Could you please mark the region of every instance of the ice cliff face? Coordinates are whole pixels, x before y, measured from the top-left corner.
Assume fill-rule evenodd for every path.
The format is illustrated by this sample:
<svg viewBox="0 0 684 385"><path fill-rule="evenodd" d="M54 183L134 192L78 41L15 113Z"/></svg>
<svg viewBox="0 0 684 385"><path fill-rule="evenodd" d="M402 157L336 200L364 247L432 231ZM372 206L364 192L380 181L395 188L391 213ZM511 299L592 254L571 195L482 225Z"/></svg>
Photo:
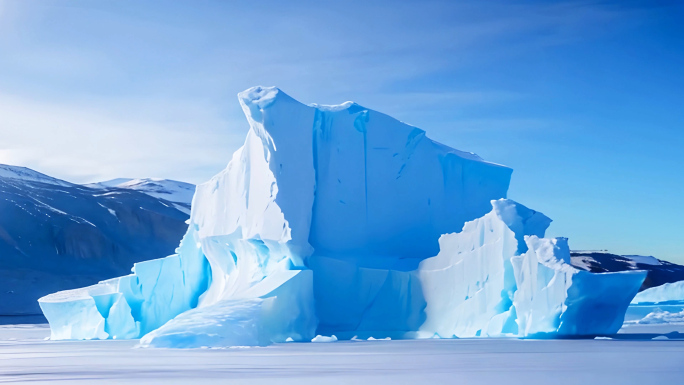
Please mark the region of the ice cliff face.
<svg viewBox="0 0 684 385"><path fill-rule="evenodd" d="M171 347L259 345L290 340L309 341L317 334L351 337L452 337L549 334L609 334L643 280L643 273L592 274L574 269L545 242L562 242L541 239L550 219L505 198L512 170L432 141L421 130L350 102L337 106L303 105L276 88L255 87L238 95L250 127L245 143L233 156L226 169L196 189L189 228L175 256L135 264L134 274L75 291L56 293L39 301L51 325L53 338L142 338L143 345ZM603 320L583 329L572 324L589 316L586 310L604 303L585 291L605 288L625 293L611 296L618 304L599 314Z"/></svg>
<svg viewBox="0 0 684 385"><path fill-rule="evenodd" d="M483 217L467 223L461 232L443 235L440 239L441 252L436 256L422 261L418 270L426 304L425 311L426 319L419 329L423 335L434 333L441 337L516 336L535 337L587 336L616 333L620 329L627 306L638 290L647 273L639 271L596 274L580 270L570 265L570 256L566 238L548 239L541 238L552 220L542 214L510 200L492 201L493 210Z"/></svg>
<svg viewBox="0 0 684 385"><path fill-rule="evenodd" d="M635 296L646 276L646 271L632 271L609 273L592 273L580 270L571 265L570 253L566 238L541 239L534 235L525 237L528 249L526 253L512 258L517 286L513 301L519 328L518 334L527 336L548 334L562 336L586 336L612 334L617 333L623 323L624 315L631 299Z"/></svg>

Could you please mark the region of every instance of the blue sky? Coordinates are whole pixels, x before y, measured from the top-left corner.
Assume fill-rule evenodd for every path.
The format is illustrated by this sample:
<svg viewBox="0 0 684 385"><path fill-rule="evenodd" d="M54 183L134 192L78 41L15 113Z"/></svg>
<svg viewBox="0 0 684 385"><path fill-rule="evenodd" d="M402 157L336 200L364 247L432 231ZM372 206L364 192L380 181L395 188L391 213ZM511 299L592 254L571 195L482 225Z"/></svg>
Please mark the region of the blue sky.
<svg viewBox="0 0 684 385"><path fill-rule="evenodd" d="M684 263L684 42L684 4L676 1L351 1L340 2L268 1L0 0L0 163L23 165L78 183L118 177L163 177L200 183L222 169L243 140L247 127L235 95L252 85L275 85L304 103L334 104L352 100L422 128L434 139L515 169L509 196L554 218L548 236L569 236L572 249L606 249L618 253L648 254Z"/></svg>

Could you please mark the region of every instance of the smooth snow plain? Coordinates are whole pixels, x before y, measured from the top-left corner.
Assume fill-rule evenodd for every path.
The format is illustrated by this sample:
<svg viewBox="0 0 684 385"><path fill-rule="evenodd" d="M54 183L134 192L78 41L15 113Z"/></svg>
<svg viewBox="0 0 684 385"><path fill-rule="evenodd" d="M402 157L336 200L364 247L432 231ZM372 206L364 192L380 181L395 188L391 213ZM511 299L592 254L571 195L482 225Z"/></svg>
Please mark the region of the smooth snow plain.
<svg viewBox="0 0 684 385"><path fill-rule="evenodd" d="M0 383L128 384L133 383L156 384L194 384L217 383L244 384L473 384L483 385L492 384L673 384L680 383L684 372L684 341L667 339L661 336L656 340L603 339L587 340L454 339L350 341L339 341L327 343L285 343L262 347L215 349L138 349L136 340L53 341L44 340L51 334L47 325L12 325L0 327Z"/></svg>

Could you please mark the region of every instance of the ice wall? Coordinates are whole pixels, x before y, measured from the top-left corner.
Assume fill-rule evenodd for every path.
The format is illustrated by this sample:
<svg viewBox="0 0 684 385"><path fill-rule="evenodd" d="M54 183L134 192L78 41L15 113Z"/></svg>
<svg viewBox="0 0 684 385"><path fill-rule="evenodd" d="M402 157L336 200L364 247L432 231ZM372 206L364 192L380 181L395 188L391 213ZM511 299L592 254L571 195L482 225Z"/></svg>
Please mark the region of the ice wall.
<svg viewBox="0 0 684 385"><path fill-rule="evenodd" d="M593 290L601 284L583 285L545 278L579 276L530 246L529 240L542 236L551 219L505 198L512 170L432 141L421 130L350 102L337 106L302 105L276 88L255 87L238 95L250 127L244 144L233 156L226 169L196 189L188 231L175 255L134 265L133 274L75 291L57 293L40 299L40 304L51 325L53 339L140 338L143 346L176 347L259 345L288 340L310 341L316 334L383 338L502 336L526 336L533 333L584 332L563 324L563 317L590 309L597 300L576 288ZM600 314L610 320L621 317L622 296L629 296L634 275L618 275L610 289L623 290L626 294L607 296L621 303ZM595 274L598 283L610 281L606 275ZM596 333L611 330L609 326L589 330ZM568 318L570 323L583 318L584 314ZM539 322L540 317L561 321Z"/></svg>
<svg viewBox="0 0 684 385"><path fill-rule="evenodd" d="M518 285L510 259L527 251L524 235L543 236L551 221L548 217L513 201L503 199L491 202L493 209L483 217L467 223L461 232L443 235L440 239L440 252L436 257L427 259L422 262L418 271L426 300L426 322L421 326L420 331L437 334L442 337L463 337L517 335L516 313L512 309L513 297Z"/></svg>
<svg viewBox="0 0 684 385"><path fill-rule="evenodd" d="M439 249L437 240L441 234L460 230L465 222L479 217L491 210L490 200L505 197L509 185L511 169L486 162L474 154L456 150L435 142L426 137L424 131L398 121L388 116L352 103L332 107L317 106L314 110L313 141L313 156L316 184L309 241L319 255L344 259L355 259L360 265L372 265L377 257L387 257L395 259L422 259L436 255Z"/></svg>
<svg viewBox="0 0 684 385"><path fill-rule="evenodd" d="M626 310L631 300L637 293L646 276L647 271L634 271L595 273L577 269L570 264L570 252L566 238L542 239L534 235L525 237L528 249L526 253L511 258L517 286L513 301L518 321L519 335L542 337L545 333L554 336L589 336L614 334L621 328Z"/></svg>
<svg viewBox="0 0 684 385"><path fill-rule="evenodd" d="M308 260L312 257L360 266L379 266L384 269L412 269L421 260L438 252L437 240L442 233L460 229L466 221L487 213L490 200L506 196L511 169L483 161L474 154L461 152L431 141L421 130L350 102L337 106L304 106L276 88L255 87L239 94L239 100L250 126L245 143L233 156L226 169L197 188L193 203L189 229L176 255L136 265L132 275L73 292L61 292L39 300L53 330L53 338L136 338L158 329L143 340L152 345L169 343L164 333L174 334L179 326L198 332L183 341L204 341L196 325L211 324L219 314L237 319L254 318L245 314L266 314L260 320L273 319L272 313L263 309L281 301L276 293L285 292L289 296L310 298L315 283L311 273L296 274L298 285L274 278L321 265ZM309 326L291 329L292 338L311 339L317 321L315 309L325 307L319 302L307 310L305 301L297 305L300 323ZM261 334L251 341L280 340L257 327ZM361 312L364 304L348 304ZM320 298L327 297L319 283ZM393 285L382 289L391 293ZM181 313L198 308L175 319ZM389 275L403 276L401 271Z"/></svg>
<svg viewBox="0 0 684 385"><path fill-rule="evenodd" d="M158 328L177 315L198 306L200 295L206 291L210 284L211 272L210 266L201 250L195 226L191 226L177 250L178 254L159 259L141 262L134 265L133 274L108 280L85 288L54 293L39 299L39 304L50 325L52 339L81 339L138 338Z"/></svg>
<svg viewBox="0 0 684 385"><path fill-rule="evenodd" d="M647 272L633 271L614 273L591 273L571 267L567 238L547 239L542 238L551 221L548 217L511 200L502 199L492 202L493 210L483 217L467 223L460 233L446 234L440 238L441 252L435 257L422 261L418 271L426 304L425 311L426 319L419 329L421 336L436 335L442 337L497 337L504 336L537 337L585 336L613 334L620 328L629 302L637 292Z"/></svg>

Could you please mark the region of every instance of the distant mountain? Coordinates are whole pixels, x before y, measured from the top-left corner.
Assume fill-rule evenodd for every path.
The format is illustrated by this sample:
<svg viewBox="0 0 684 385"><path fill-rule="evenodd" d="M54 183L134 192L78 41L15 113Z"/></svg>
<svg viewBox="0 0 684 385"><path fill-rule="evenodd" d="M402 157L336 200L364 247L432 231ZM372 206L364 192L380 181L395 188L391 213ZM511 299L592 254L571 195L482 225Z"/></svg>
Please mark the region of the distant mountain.
<svg viewBox="0 0 684 385"><path fill-rule="evenodd" d="M121 181L112 187L78 185L51 177L27 168L5 165L0 165L0 316L35 314L41 314L36 299L55 291L93 284L101 280L129 273L133 263L173 254L187 228L186 223L194 186L181 182L151 179Z"/></svg>
<svg viewBox="0 0 684 385"><path fill-rule="evenodd" d="M15 166L0 164L0 179L13 180L29 182L35 182L60 186L73 186L74 184L48 176L28 168L24 167Z"/></svg>
<svg viewBox="0 0 684 385"><path fill-rule="evenodd" d="M173 180L153 178L136 179L126 178L119 178L106 181L84 185L88 187L103 189L126 189L139 191L151 196L166 200L175 204L178 209L189 214L192 200L195 190L195 185L188 183Z"/></svg>
<svg viewBox="0 0 684 385"><path fill-rule="evenodd" d="M630 270L645 270L649 272L640 290L642 291L651 287L659 286L668 283L684 280L684 266L657 259L657 258L650 256L627 255L623 256L601 251L573 251L571 254L571 260L573 265L578 268L593 272L614 272Z"/></svg>

